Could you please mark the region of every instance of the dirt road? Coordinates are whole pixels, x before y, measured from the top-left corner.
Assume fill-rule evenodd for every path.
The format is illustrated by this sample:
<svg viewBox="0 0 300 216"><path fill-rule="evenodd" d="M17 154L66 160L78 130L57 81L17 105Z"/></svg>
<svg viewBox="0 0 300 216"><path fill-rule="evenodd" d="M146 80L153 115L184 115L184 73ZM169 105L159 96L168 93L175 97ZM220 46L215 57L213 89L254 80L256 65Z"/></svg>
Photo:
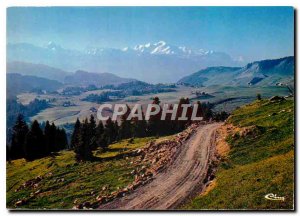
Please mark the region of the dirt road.
<svg viewBox="0 0 300 216"><path fill-rule="evenodd" d="M149 209L158 210L174 209L185 200L185 199L198 192L203 188L203 181L205 178L207 173L209 160L214 151L215 133L216 129L222 124L219 123L215 123L211 124L200 126L196 133L182 145L180 152L175 160L164 172L157 174L152 182L135 190L133 193L121 198L118 198L108 203L104 204L99 207L100 209L131 210L145 210Z"/></svg>

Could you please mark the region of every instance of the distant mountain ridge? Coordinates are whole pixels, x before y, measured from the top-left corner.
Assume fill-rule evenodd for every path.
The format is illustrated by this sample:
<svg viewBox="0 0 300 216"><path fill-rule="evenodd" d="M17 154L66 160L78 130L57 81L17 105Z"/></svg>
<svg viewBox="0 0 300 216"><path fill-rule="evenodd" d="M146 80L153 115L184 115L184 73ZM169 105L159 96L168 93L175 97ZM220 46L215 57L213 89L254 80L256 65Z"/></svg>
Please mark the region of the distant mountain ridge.
<svg viewBox="0 0 300 216"><path fill-rule="evenodd" d="M35 63L48 65L54 67L60 68L65 71L75 71L79 69L86 71L91 71L99 73L109 72L118 76L130 78L131 77L147 82L153 83L166 82L175 82L188 72L211 66L217 66L221 65L228 66L241 66L242 62L223 52L210 51L201 49L189 48L182 46L177 46L169 44L164 41L160 41L155 43L149 43L137 45L133 47L127 47L119 49L111 48L100 48L90 47L82 51L66 49L50 41L46 46L37 46L25 43L7 44L7 58L8 62L19 61Z"/></svg>
<svg viewBox="0 0 300 216"><path fill-rule="evenodd" d="M36 64L24 62L7 62L7 74L18 74L26 76L32 76L38 78L42 78L46 79L50 81L57 81L63 84L66 84L80 86L97 85L95 86L110 85L116 85L131 82L135 80L130 78L123 78L113 74L109 73L95 73L79 70L74 73L72 72L67 72L57 68L52 67L42 64ZM21 79L23 78L18 77Z"/></svg>
<svg viewBox="0 0 300 216"><path fill-rule="evenodd" d="M221 85L243 86L250 85L275 85L279 83L290 83L294 81L294 56L284 57L285 58L267 60L257 61L250 63L243 67L209 67L205 69L199 71L188 76L181 78L178 83L198 86Z"/></svg>
<svg viewBox="0 0 300 216"><path fill-rule="evenodd" d="M41 64L36 64L25 62L16 61L14 62L7 62L7 73L17 73L23 75L35 76L37 77L46 78L51 80L55 80L61 82L63 82L66 76L72 73L70 73L57 68L51 67L47 65Z"/></svg>
<svg viewBox="0 0 300 216"><path fill-rule="evenodd" d="M113 74L109 73L95 73L79 70L75 72L75 73L65 77L64 82L65 84L80 85L86 86L91 85L99 86L108 85L116 85L131 82L136 80L134 79L126 78L122 78Z"/></svg>
<svg viewBox="0 0 300 216"><path fill-rule="evenodd" d="M6 77L7 81L7 94L8 96L17 95L18 93L25 92L29 92L34 90L43 91L53 91L58 90L61 86L62 88L63 84L57 81L39 77L33 76L28 76L14 73L10 73L9 75L8 73Z"/></svg>

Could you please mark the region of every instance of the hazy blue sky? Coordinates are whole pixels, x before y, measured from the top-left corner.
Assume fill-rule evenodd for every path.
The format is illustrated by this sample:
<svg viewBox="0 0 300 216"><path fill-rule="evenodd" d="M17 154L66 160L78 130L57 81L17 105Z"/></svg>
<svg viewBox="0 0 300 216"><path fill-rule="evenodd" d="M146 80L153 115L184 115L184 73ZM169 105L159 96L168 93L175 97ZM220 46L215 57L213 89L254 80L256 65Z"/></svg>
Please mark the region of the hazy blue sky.
<svg viewBox="0 0 300 216"><path fill-rule="evenodd" d="M138 44L163 40L171 44L226 52L234 57L241 56L248 60L256 60L293 55L294 49L294 12L292 7L165 7L98 7L94 8L88 7L57 7L37 8L9 8L7 16L7 42L26 42L38 45L44 45L49 41L53 41L66 48L83 49L88 46L121 48Z"/></svg>

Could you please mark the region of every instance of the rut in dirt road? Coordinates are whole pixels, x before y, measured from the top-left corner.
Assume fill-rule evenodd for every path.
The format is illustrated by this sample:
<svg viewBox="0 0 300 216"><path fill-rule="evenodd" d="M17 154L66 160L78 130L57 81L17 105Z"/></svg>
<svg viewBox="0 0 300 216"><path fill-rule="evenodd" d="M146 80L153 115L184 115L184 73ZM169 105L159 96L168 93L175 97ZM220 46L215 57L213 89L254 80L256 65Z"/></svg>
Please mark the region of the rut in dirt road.
<svg viewBox="0 0 300 216"><path fill-rule="evenodd" d="M108 203L104 204L99 207L101 209L114 209L118 210L120 209L129 210L145 210L149 209L158 210L174 209L189 197L202 190L204 185L202 180L206 179L210 158L214 156L215 146L215 135L216 129L222 124L218 123L211 123L213 124L202 125L192 137L183 144L177 157L173 163L161 173L158 173L155 177L153 181L146 185L135 190L133 193L121 198L118 198Z"/></svg>

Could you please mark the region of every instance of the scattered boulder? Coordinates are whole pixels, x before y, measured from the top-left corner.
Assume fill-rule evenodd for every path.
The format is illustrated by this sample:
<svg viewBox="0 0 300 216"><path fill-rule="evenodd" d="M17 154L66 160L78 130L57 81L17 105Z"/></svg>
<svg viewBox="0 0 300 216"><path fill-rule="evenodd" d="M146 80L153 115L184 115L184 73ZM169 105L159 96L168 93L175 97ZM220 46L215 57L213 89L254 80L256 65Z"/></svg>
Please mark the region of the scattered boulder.
<svg viewBox="0 0 300 216"><path fill-rule="evenodd" d="M16 208L17 206L21 206L25 204L26 204L27 201L24 199L20 200L15 203Z"/></svg>
<svg viewBox="0 0 300 216"><path fill-rule="evenodd" d="M54 173L50 172L46 174L45 177L50 177L54 175L52 174Z"/></svg>
<svg viewBox="0 0 300 216"><path fill-rule="evenodd" d="M106 196L100 195L96 197L97 202L100 204L107 202L106 201Z"/></svg>
<svg viewBox="0 0 300 216"><path fill-rule="evenodd" d="M40 176L35 177L37 178L31 179L23 183L20 187L15 190L15 192L17 192L23 189L28 188L36 188L40 185L38 184L43 178L44 177Z"/></svg>
<svg viewBox="0 0 300 216"><path fill-rule="evenodd" d="M91 207L91 203L89 202L85 202L82 204L82 208L90 208Z"/></svg>
<svg viewBox="0 0 300 216"><path fill-rule="evenodd" d="M38 190L34 192L34 195L36 195L40 193L41 191L42 190Z"/></svg>
<svg viewBox="0 0 300 216"><path fill-rule="evenodd" d="M84 209L83 208L82 204L80 204L73 206L73 208L72 209L76 210L80 209Z"/></svg>

